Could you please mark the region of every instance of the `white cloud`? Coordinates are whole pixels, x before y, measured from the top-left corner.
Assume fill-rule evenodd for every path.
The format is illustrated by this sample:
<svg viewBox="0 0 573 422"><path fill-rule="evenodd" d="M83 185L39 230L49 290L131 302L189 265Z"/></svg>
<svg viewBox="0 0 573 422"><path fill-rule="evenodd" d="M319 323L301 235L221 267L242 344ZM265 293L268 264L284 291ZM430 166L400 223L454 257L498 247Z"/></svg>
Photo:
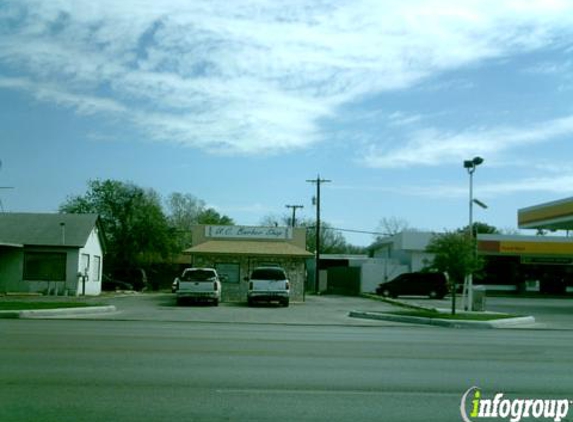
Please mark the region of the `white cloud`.
<svg viewBox="0 0 573 422"><path fill-rule="evenodd" d="M511 181L490 183L481 181L474 189L474 194L481 199L485 200L515 194L521 195L526 193L535 192L553 193L557 196L570 196L573 184L573 173L569 172L548 177L514 177ZM354 192L369 192L373 193L436 199L449 199L468 198L468 188L467 183L437 183L429 182L425 184L411 184L403 183L399 185L391 184L386 186L350 185L332 185L331 190L346 190Z"/></svg>
<svg viewBox="0 0 573 422"><path fill-rule="evenodd" d="M85 115L99 113L125 113L127 110L122 104L112 99L83 94L76 94L60 89L56 86L48 84L37 83L21 77L13 78L0 76L0 88L8 88L17 89L28 92L36 99L40 101L56 104L60 106L72 108L80 114Z"/></svg>
<svg viewBox="0 0 573 422"><path fill-rule="evenodd" d="M1 14L0 71L4 89L23 89L38 99L72 107L83 113L123 113L124 118L153 140L175 142L217 152L252 154L276 153L303 148L321 140L319 120L333 116L339 106L372 93L405 88L433 74L484 60L542 47L570 34L573 27L573 4L567 1L473 0L453 4L450 0L387 1L365 0L319 2L262 0L211 1L77 0L29 1L7 0ZM498 146L465 133L457 136L428 131L418 133L408 145L417 149L423 163L432 164L441 157L456 157L469 152L472 143L487 152L498 150ZM421 161L405 148L392 149L389 154L402 165ZM369 165L388 166L388 159L371 157ZM28 83L5 82L15 72ZM518 138L529 141L523 133Z"/></svg>
<svg viewBox="0 0 573 422"><path fill-rule="evenodd" d="M434 166L461 161L478 155L494 158L503 157L503 154L515 148L552 141L565 135L573 134L573 115L528 126L515 127L480 128L470 129L457 133L442 132L432 128L414 132L410 138L398 147L392 145L385 148L372 146L362 161L365 165L378 168L395 168L425 165Z"/></svg>
<svg viewBox="0 0 573 422"><path fill-rule="evenodd" d="M418 122L423 119L421 115L410 115L397 111L399 112L395 112L388 116L390 126L408 126Z"/></svg>

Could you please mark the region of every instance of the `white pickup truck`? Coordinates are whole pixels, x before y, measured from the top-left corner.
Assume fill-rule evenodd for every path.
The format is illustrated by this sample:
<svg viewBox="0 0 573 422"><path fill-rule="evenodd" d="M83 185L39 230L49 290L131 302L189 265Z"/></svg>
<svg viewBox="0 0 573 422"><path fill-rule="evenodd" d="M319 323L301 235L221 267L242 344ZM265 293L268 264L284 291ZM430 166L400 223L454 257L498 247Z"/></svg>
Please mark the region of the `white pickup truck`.
<svg viewBox="0 0 573 422"><path fill-rule="evenodd" d="M186 268L180 277L176 278L173 284L173 288L177 296L177 303L180 304L186 300L201 301L210 301L214 306L218 306L221 295L221 284L216 270L212 268Z"/></svg>
<svg viewBox="0 0 573 422"><path fill-rule="evenodd" d="M268 302L276 301L285 307L289 307L290 283L283 268L279 267L258 267L253 270L251 277L246 279L249 283L247 297L247 302L249 306L253 306L257 302L263 301Z"/></svg>

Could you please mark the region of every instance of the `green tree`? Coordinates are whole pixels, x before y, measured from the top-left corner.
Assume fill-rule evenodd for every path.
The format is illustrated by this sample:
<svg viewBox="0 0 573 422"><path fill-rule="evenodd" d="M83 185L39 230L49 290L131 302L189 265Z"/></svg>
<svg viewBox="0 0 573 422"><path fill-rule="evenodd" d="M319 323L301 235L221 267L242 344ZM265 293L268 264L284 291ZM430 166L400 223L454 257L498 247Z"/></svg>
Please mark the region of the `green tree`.
<svg viewBox="0 0 573 422"><path fill-rule="evenodd" d="M205 202L190 194L185 194L177 192L169 195L166 201L169 222L177 233L176 238L176 242L180 251L184 250L192 245L192 227L197 224L218 225L233 225L234 221L228 216L222 215L212 208L207 208Z"/></svg>
<svg viewBox="0 0 573 422"><path fill-rule="evenodd" d="M170 223L176 233L175 240L178 250L182 251L188 248L192 245L192 229L194 225L198 224L199 216L205 207L205 202L190 194L185 194L177 192L169 195L166 202L168 217Z"/></svg>
<svg viewBox="0 0 573 422"><path fill-rule="evenodd" d="M474 222L472 226L473 226L473 230L472 232L473 236L474 236L478 234L498 234L501 232L494 226L492 226L482 222ZM457 232L462 233L467 233L469 225L466 225L466 226L457 230Z"/></svg>
<svg viewBox="0 0 573 422"><path fill-rule="evenodd" d="M87 192L83 195L69 197L60 207L60 213L99 213L106 234L107 246L106 266L107 270L119 267L147 266L159 257L165 258L174 252L173 231L162 209L160 197L154 190L141 188L132 183L113 180L89 180Z"/></svg>
<svg viewBox="0 0 573 422"><path fill-rule="evenodd" d="M205 202L190 194L185 194L176 192L169 195L166 202L168 217L172 225L178 229L191 231L192 227L197 224L199 216L205 208Z"/></svg>
<svg viewBox="0 0 573 422"><path fill-rule="evenodd" d="M442 234L438 234L433 237L426 248L427 252L434 254L434 258L431 267L437 270L448 274L450 283L450 290L452 294L452 314L455 314L455 298L456 286L463 283L465 278L470 274L472 274L481 269L483 263L481 259L477 257L475 240L468 236L467 232L456 231L458 232L447 232Z"/></svg>
<svg viewBox="0 0 573 422"><path fill-rule="evenodd" d="M212 208L206 208L201 211L198 217L198 223L206 225L233 225L235 224L232 218L221 214Z"/></svg>

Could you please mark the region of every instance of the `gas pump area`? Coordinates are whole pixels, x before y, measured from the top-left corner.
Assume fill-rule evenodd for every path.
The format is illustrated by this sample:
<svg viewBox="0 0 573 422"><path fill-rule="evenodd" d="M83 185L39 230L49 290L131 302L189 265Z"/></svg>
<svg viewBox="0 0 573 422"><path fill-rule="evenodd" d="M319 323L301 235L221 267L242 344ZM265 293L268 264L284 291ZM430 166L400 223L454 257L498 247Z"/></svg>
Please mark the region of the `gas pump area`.
<svg viewBox="0 0 573 422"><path fill-rule="evenodd" d="M475 275L476 284L484 285L488 292L497 291L504 291L524 294L528 292L555 295L573 294L573 237L568 236L570 230L573 230L573 197L561 200L542 204L518 210L518 225L520 229L534 229L538 235L530 236L486 235L478 235L478 254L484 258L485 263L483 273ZM558 236L553 234L559 231L565 231L564 235Z"/></svg>

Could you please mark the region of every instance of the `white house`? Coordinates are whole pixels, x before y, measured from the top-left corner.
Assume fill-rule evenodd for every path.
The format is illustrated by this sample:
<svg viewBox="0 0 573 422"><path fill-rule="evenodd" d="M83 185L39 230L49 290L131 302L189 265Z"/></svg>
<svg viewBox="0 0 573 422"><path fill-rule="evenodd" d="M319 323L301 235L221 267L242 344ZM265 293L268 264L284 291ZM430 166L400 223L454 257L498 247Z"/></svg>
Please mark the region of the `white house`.
<svg viewBox="0 0 573 422"><path fill-rule="evenodd" d="M435 233L430 232L412 231L404 231L389 237L381 239L369 247L370 259L362 265L362 282L361 290L364 292L370 292L374 291L379 283L393 279L402 273L419 271L428 266L433 260L434 255L426 252L426 248Z"/></svg>
<svg viewBox="0 0 573 422"><path fill-rule="evenodd" d="M391 259L395 260L401 265L407 266L409 272L419 271L426 266L432 261L434 256L425 251L430 241L436 234L432 232L412 231L403 231L393 236L382 239L377 242L369 248L372 252L372 257L376 258Z"/></svg>
<svg viewBox="0 0 573 422"><path fill-rule="evenodd" d="M35 292L58 295L99 295L101 291L103 260L105 246L104 235L98 215L94 214L49 214L27 213L0 213L0 292Z"/></svg>

